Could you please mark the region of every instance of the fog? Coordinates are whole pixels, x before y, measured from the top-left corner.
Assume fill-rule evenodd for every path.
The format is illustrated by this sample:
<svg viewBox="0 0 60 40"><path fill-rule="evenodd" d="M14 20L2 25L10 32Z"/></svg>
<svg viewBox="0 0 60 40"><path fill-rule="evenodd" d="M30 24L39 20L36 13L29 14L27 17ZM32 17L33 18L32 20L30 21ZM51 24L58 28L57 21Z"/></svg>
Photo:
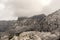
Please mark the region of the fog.
<svg viewBox="0 0 60 40"><path fill-rule="evenodd" d="M59 9L60 9L60 0L44 0L46 1L42 0L0 0L0 20L16 20L18 16L20 17L24 16L28 16L29 17L34 15L45 14L47 15L50 14L55 11Z"/></svg>

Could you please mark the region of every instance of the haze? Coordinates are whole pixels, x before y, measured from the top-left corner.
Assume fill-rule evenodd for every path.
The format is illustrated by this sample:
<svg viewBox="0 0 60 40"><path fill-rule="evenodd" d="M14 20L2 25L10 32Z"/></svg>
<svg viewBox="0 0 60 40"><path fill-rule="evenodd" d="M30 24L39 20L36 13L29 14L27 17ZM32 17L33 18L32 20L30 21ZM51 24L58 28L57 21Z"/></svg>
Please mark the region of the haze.
<svg viewBox="0 0 60 40"><path fill-rule="evenodd" d="M60 0L0 0L0 20L16 20L18 16L21 17L22 16L26 16L30 17L30 16L42 14L42 13L47 15L50 14L55 11L59 9L60 9Z"/></svg>

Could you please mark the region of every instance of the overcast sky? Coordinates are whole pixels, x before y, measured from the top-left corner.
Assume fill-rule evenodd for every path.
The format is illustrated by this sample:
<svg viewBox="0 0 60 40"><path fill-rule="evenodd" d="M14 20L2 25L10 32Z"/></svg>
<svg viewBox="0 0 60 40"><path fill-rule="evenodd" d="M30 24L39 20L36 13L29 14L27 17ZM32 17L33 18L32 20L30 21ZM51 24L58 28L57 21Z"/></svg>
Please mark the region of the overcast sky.
<svg viewBox="0 0 60 40"><path fill-rule="evenodd" d="M15 16L29 16L38 15L43 13L47 15L59 9L60 9L60 0L0 0L0 20L16 20L18 18Z"/></svg>

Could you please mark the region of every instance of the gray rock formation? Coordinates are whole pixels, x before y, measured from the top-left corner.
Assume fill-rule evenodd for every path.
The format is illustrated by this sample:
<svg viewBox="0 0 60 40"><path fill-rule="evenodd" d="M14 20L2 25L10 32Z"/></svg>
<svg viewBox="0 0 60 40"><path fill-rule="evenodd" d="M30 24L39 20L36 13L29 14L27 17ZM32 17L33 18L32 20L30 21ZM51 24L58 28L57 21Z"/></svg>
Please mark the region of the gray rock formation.
<svg viewBox="0 0 60 40"><path fill-rule="evenodd" d="M14 21L16 22L12 24L14 25L9 26L5 32L0 32L0 40L60 40L60 10L57 10L57 11L51 14L46 17L44 14L34 16L27 18L29 17L19 17L17 21Z"/></svg>
<svg viewBox="0 0 60 40"><path fill-rule="evenodd" d="M15 35L12 39L9 40L58 40L60 38L58 37L60 36L56 35L60 33L54 34L49 33L51 32L41 32L35 31L32 31L28 32L24 32L22 33L18 36Z"/></svg>
<svg viewBox="0 0 60 40"><path fill-rule="evenodd" d="M9 28L17 21L15 20L11 21L0 21L0 32L4 32L8 30L9 30Z"/></svg>
<svg viewBox="0 0 60 40"><path fill-rule="evenodd" d="M11 33L19 33L29 31L41 31L40 24L40 23L42 20L43 19L45 18L43 17L47 17L43 14L39 15L38 15L27 18L28 17L22 17L18 18L17 22L12 26L13 28L8 31Z"/></svg>
<svg viewBox="0 0 60 40"><path fill-rule="evenodd" d="M59 31L60 33L60 10L57 10L57 11L47 16L41 23L41 24L43 31L54 31L52 30L56 31Z"/></svg>

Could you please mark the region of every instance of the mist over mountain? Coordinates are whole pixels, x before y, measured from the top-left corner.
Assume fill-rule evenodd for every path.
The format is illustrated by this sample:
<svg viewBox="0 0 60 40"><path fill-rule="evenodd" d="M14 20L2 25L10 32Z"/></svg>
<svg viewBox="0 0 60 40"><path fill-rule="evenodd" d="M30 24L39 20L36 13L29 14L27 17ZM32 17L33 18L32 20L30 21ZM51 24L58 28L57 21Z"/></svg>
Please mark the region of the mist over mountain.
<svg viewBox="0 0 60 40"><path fill-rule="evenodd" d="M18 20L8 21L0 21L0 39L3 40L25 40L29 39L30 40L32 37L32 40L60 40L60 9L56 11L51 14L50 13L47 17L45 14L35 15L31 17L18 17ZM24 37L24 35L25 35L25 36ZM25 39L25 37L26 37L26 38Z"/></svg>
<svg viewBox="0 0 60 40"><path fill-rule="evenodd" d="M8 30L7 29L13 25L16 21L15 20L13 21L0 21L0 32L4 32Z"/></svg>

